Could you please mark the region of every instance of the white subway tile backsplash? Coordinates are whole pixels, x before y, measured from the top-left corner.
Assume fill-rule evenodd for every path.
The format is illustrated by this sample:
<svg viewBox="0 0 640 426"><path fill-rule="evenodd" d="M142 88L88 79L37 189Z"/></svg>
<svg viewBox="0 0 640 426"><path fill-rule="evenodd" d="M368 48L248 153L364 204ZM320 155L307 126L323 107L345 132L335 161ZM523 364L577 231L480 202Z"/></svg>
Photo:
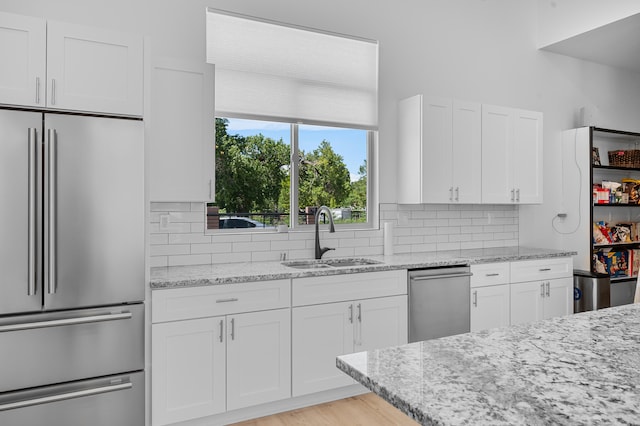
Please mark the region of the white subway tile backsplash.
<svg viewBox="0 0 640 426"><path fill-rule="evenodd" d="M282 252L286 254L288 259L312 259L315 245L313 227L306 229L281 233L267 231L250 233L205 232L205 202L186 203L152 203L149 218L150 266L165 266L256 261L278 261ZM513 205L401 205L387 203L379 205L381 222L390 222L393 226L394 253L404 253L511 246L518 245L518 207ZM336 248L326 253L324 257L362 256L383 254L384 235L382 229L370 229L327 232L327 224L320 224L321 246ZM169 226L160 230L160 215L169 215Z"/></svg>
<svg viewBox="0 0 640 426"><path fill-rule="evenodd" d="M205 254L194 254L192 255L187 255L169 256L168 261L168 266L196 265L203 264L211 264L211 255Z"/></svg>
<svg viewBox="0 0 640 426"><path fill-rule="evenodd" d="M162 244L158 245L150 245L150 256L166 256L177 255L190 254L191 246L187 244L183 244L179 245L175 244Z"/></svg>
<svg viewBox="0 0 640 426"><path fill-rule="evenodd" d="M183 234L170 234L168 242L171 244L198 244L211 243L211 236L197 233L187 233Z"/></svg>
<svg viewBox="0 0 640 426"><path fill-rule="evenodd" d="M232 248L232 243L213 243L209 244L191 244L191 254L203 254L222 253L226 253L231 252Z"/></svg>

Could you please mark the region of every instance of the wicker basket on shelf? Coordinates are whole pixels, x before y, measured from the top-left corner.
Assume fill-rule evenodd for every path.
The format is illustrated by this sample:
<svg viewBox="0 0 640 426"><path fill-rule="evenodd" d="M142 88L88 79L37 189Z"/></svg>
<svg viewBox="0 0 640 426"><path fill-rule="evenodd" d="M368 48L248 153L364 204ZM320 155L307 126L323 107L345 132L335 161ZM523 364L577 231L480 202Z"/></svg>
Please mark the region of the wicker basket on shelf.
<svg viewBox="0 0 640 426"><path fill-rule="evenodd" d="M640 150L617 150L613 151L608 151L609 165L617 167L640 168Z"/></svg>

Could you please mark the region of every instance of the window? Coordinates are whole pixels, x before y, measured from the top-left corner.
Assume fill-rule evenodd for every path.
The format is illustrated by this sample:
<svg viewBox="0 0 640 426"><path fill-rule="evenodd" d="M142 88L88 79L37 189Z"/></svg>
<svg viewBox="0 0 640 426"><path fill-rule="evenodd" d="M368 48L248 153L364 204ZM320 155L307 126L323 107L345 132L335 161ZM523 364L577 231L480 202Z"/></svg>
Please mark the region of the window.
<svg viewBox="0 0 640 426"><path fill-rule="evenodd" d="M207 229L229 229L274 230L277 225L284 224L293 229L314 224L316 209L322 204L331 208L334 221L338 227L355 227L370 226L368 178L368 156L372 131L360 129L284 123L280 122L217 117L216 125L216 204L209 205L207 211ZM323 214L320 219L327 221Z"/></svg>
<svg viewBox="0 0 640 426"><path fill-rule="evenodd" d="M286 24L209 8L207 12L207 62L215 64L216 142L216 205L207 208L208 229L272 229L284 223L293 229L314 223L316 210L321 204L330 207L338 226L371 226L373 198L371 191L373 142L377 128L378 42L370 40Z"/></svg>

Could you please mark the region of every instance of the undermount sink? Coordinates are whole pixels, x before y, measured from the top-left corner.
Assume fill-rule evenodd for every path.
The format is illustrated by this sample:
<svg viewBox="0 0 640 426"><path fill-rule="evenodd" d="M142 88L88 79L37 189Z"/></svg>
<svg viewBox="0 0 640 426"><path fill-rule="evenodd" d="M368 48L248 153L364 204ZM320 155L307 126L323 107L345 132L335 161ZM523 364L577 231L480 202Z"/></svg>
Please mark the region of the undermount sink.
<svg viewBox="0 0 640 426"><path fill-rule="evenodd" d="M334 258L332 259L309 260L291 261L282 262L283 265L289 267L299 269L321 269L335 267L342 267L363 266L377 264L381 263L381 262L365 258Z"/></svg>

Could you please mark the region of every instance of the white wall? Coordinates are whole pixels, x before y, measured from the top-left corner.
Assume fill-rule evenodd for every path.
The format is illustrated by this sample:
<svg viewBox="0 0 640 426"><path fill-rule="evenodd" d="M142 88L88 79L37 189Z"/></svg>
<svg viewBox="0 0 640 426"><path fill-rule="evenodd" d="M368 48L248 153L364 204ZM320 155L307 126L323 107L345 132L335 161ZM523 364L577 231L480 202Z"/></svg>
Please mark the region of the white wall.
<svg viewBox="0 0 640 426"><path fill-rule="evenodd" d="M401 0L394 2L371 2L364 0L310 2L295 0L127 0L98 1L94 0L0 0L0 10L138 32L151 37L153 55L185 57L200 60L205 58L205 7L209 6L292 23L380 40L380 124L379 129L380 203L395 203L395 165L396 100L419 93L456 98L542 111L545 117L544 138L544 206L520 207L520 242L551 247L560 246L560 240L551 229L550 222L560 205L560 131L575 126L578 107L598 106L600 118L598 125L640 132L640 75L547 52L537 50L538 14L542 2L534 0ZM637 0L620 1L614 11L624 14L638 4ZM592 27L590 18L602 11L591 8L591 13L576 19ZM563 11L569 0L555 0L556 11ZM571 0L582 5L586 0Z"/></svg>
<svg viewBox="0 0 640 426"><path fill-rule="evenodd" d="M538 0L538 13L539 25L538 46L543 47L611 23L640 12L640 3L636 0L617 0L613 1L599 0Z"/></svg>

